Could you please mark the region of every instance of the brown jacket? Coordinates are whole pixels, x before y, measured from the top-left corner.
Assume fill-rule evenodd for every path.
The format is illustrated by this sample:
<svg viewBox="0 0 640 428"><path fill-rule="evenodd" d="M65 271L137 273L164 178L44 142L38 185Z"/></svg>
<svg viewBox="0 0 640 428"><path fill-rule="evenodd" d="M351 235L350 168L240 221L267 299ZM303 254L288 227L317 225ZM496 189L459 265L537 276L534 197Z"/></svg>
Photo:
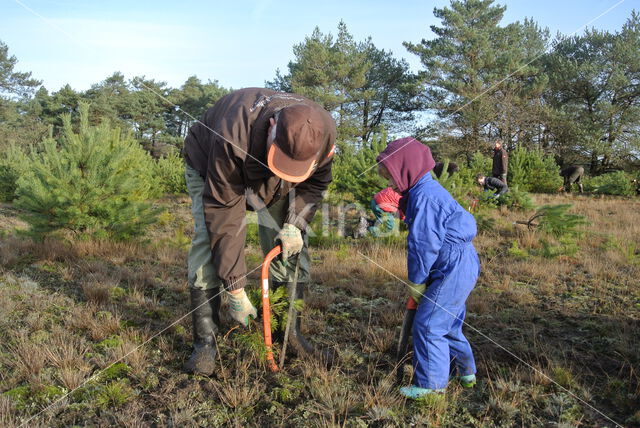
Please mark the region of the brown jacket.
<svg viewBox="0 0 640 428"><path fill-rule="evenodd" d="M257 210L271 205L285 196L292 199L286 221L304 230L312 218L323 193L331 182L332 151L336 136L335 123L330 114L315 103L299 95L277 92L268 89L248 88L233 92L223 97L212 107L207 110L202 121L195 124L191 127L185 141L183 152L187 163L205 177L205 186L203 199L205 220L210 238L213 264L225 287L230 290L244 287L246 271L244 252L246 234L245 209ZM287 106L302 103L321 110L326 120L324 150L315 173L304 182L296 184L281 180L268 169L266 158L266 146L269 121L277 111Z"/></svg>
<svg viewBox="0 0 640 428"><path fill-rule="evenodd" d="M494 149L493 155L492 174L495 177L500 178L503 174L507 174L508 166L508 155L507 151L502 147L499 151Z"/></svg>

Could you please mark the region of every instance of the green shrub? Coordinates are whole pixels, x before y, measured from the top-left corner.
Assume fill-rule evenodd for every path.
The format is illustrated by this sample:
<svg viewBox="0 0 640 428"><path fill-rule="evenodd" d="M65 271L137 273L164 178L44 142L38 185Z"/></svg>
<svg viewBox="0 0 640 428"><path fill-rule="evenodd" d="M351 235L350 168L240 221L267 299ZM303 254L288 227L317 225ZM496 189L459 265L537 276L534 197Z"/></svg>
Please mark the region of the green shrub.
<svg viewBox="0 0 640 428"><path fill-rule="evenodd" d="M539 150L527 150L523 148L518 148L510 153L508 181L509 185L517 186L522 190L527 192L546 193L554 193L562 184L562 179L559 174L560 169L556 163L552 156L546 156Z"/></svg>
<svg viewBox="0 0 640 428"><path fill-rule="evenodd" d="M96 396L96 403L98 407L104 410L108 409L117 408L125 403L134 396L134 391L130 386L128 381L126 380L121 380L112 382L99 389L99 391Z"/></svg>
<svg viewBox="0 0 640 428"><path fill-rule="evenodd" d="M589 178L585 180L585 191L601 194L625 196L633 196L635 193L635 189L632 182L632 178L623 171L617 171L615 172L609 173Z"/></svg>
<svg viewBox="0 0 640 428"><path fill-rule="evenodd" d="M509 192L496 197L494 193L490 191L484 192L479 196L479 205L482 207L493 207L504 206L511 210L520 211L526 211L535 208L535 205L529 193L520 190L518 186L509 187Z"/></svg>
<svg viewBox="0 0 640 428"><path fill-rule="evenodd" d="M109 349L117 348L123 344L123 339L119 336L114 335L94 345L94 348L98 351L104 352ZM120 366L117 364L109 368L112 369L117 366Z"/></svg>
<svg viewBox="0 0 640 428"><path fill-rule="evenodd" d="M476 175L480 173L484 175L490 176L491 166L491 158L479 152L473 153L473 155L469 164L467 165L461 162L457 163L460 167L459 171L454 176L456 177L466 186L478 188L476 181Z"/></svg>
<svg viewBox="0 0 640 428"><path fill-rule="evenodd" d="M519 189L517 185L510 188L509 192L508 192L500 197L501 203L505 205L512 210L525 211L534 209L535 205L533 200L530 194L525 191Z"/></svg>
<svg viewBox="0 0 640 428"><path fill-rule="evenodd" d="M578 253L579 249L578 245L575 239L571 237L564 237L558 240L552 239L541 239L540 242L542 246L541 250L535 251L533 252L546 258L554 258L560 256L574 256Z"/></svg>
<svg viewBox="0 0 640 428"><path fill-rule="evenodd" d="M537 219L539 229L557 238L561 238L567 236L573 237L578 236L581 232L580 227L589 223L582 215L567 213L572 206L571 204L561 204L559 205L546 205L538 209L532 218Z"/></svg>
<svg viewBox="0 0 640 428"><path fill-rule="evenodd" d="M496 225L496 222L494 218L484 213L478 212L474 212L473 214L476 221L478 233L494 230Z"/></svg>
<svg viewBox="0 0 640 428"><path fill-rule="evenodd" d="M513 240L510 247L507 251L508 254L513 257L517 259L526 260L529 256L529 254L526 249L521 249L517 240Z"/></svg>
<svg viewBox="0 0 640 428"><path fill-rule="evenodd" d="M581 226L588 224L584 216L575 214L567 213L572 204L561 204L559 205L546 205L538 209L534 215L528 221L529 225L536 227L536 230L544 234L540 239L541 249L533 252L546 258L554 258L561 255L568 256L573 256L578 253L579 249L576 240L582 233Z"/></svg>
<svg viewBox="0 0 640 428"><path fill-rule="evenodd" d="M0 153L0 201L5 202L12 202L16 197L17 179L28 170L28 160L27 156L18 146L10 145L9 147Z"/></svg>
<svg viewBox="0 0 640 428"><path fill-rule="evenodd" d="M36 390L30 386L20 386L2 393L2 395L12 400L18 410L24 410L26 409L44 405L52 402L58 399L64 395L66 391L60 387L52 385L40 385Z"/></svg>
<svg viewBox="0 0 640 428"><path fill-rule="evenodd" d="M471 177L468 171L475 168L463 168L464 174L457 173L449 175L447 171L449 161L445 160L442 173L438 179L432 171L432 175L456 200L461 206L466 207L470 206L472 200L477 199L479 189L475 181L475 174Z"/></svg>
<svg viewBox="0 0 640 428"><path fill-rule="evenodd" d="M158 159L154 166L154 175L158 186L163 194L187 194L185 175L184 158L174 150L173 152L166 156Z"/></svg>
<svg viewBox="0 0 640 428"><path fill-rule="evenodd" d="M122 135L119 129L112 128L105 122L98 126L88 126L88 104L80 106L80 127L78 133L73 132L70 115L63 115L63 133L59 144L50 137L28 155L29 170L18 179L16 192L17 196L16 205L28 211L27 218L36 236L63 229L78 233L84 233L99 237L112 237L118 239L126 239L143 233L147 225L153 223L156 213L146 200L154 195L153 174L153 159L128 135Z"/></svg>
<svg viewBox="0 0 640 428"><path fill-rule="evenodd" d="M280 286L273 290L273 282L270 283L269 297L271 316L271 326L272 332L279 331L284 331L286 326L289 307L289 294L286 286ZM253 288L247 292L247 294L249 299L255 306L259 313L262 313L262 292L261 288ZM302 311L304 306L304 301L300 299L294 301L294 309L298 311Z"/></svg>
<svg viewBox="0 0 640 428"><path fill-rule="evenodd" d="M247 222L246 227L246 243L257 246L260 246L259 233L259 226L256 220L252 222Z"/></svg>
<svg viewBox="0 0 640 428"><path fill-rule="evenodd" d="M104 382L126 378L129 373L130 373L131 369L127 364L120 362L121 363L116 363L108 367L101 372L98 379L102 382Z"/></svg>

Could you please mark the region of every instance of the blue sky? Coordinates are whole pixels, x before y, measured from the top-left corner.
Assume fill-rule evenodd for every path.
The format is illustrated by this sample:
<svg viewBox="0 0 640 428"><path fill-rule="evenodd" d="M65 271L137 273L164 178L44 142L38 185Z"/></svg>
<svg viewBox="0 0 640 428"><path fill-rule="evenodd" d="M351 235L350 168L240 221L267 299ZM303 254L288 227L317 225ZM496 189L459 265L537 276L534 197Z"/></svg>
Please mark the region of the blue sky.
<svg viewBox="0 0 640 428"><path fill-rule="evenodd" d="M153 1L0 0L0 39L9 46L9 52L18 58L17 70L30 71L50 90L57 90L66 83L78 90L86 89L119 70L128 78L139 75L167 82L170 86L178 87L192 74L204 80L218 80L222 86L236 88L262 85L273 78L277 68L284 70L293 57L292 46L300 42L318 26L322 32L335 34L338 22L342 19L358 42L370 36L377 47L393 51L396 56L407 59L414 71L420 69L419 61L402 47L402 41L418 42L422 39L433 37L428 26L440 23L433 15L433 8L448 5L448 0L421 1L331 0L317 2L257 0L249 1ZM507 6L503 24L531 17L554 35L558 32L565 34L584 31L584 25L612 31L619 30L634 8L640 11L640 0L504 0L495 2Z"/></svg>

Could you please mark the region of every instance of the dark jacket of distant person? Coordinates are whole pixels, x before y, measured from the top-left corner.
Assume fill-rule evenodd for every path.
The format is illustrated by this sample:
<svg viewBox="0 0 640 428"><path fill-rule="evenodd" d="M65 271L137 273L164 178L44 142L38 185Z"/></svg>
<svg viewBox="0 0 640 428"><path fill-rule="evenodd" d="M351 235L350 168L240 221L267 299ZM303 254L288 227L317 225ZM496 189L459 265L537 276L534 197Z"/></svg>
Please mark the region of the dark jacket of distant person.
<svg viewBox="0 0 640 428"><path fill-rule="evenodd" d="M572 183L578 184L579 189L582 194L583 190L583 186L581 180L584 173L584 167L577 165L571 165L561 169L560 174L564 180L563 187L560 189L570 193Z"/></svg>
<svg viewBox="0 0 640 428"><path fill-rule="evenodd" d="M444 168L444 163L442 162L437 162L434 167L432 171L437 176L435 177L440 178ZM458 165L454 162L450 162L448 165L447 170L448 175L450 176L457 172L459 169Z"/></svg>
<svg viewBox="0 0 640 428"><path fill-rule="evenodd" d="M497 196L504 194L508 192L508 185L503 182L499 179L494 177L485 177L484 186L484 190L491 190L495 191Z"/></svg>
<svg viewBox="0 0 640 428"><path fill-rule="evenodd" d="M508 172L508 154L504 147L499 148L501 149L494 148L493 156L492 169L492 176L496 178L501 179L506 185L506 176Z"/></svg>

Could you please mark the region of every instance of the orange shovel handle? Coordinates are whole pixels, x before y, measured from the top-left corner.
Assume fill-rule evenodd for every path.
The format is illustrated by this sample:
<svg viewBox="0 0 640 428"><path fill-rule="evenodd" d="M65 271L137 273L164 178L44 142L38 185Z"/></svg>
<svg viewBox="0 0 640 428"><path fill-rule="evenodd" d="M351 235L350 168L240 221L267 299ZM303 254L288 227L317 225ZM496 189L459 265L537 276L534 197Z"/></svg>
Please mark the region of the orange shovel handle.
<svg viewBox="0 0 640 428"><path fill-rule="evenodd" d="M262 265L261 272L262 297L263 317L264 340L266 348L266 356L269 367L272 372L276 372L279 370L273 355L272 346L271 325L270 320L271 316L269 294L269 270L272 260L281 253L281 246L279 245L271 250L266 256Z"/></svg>

